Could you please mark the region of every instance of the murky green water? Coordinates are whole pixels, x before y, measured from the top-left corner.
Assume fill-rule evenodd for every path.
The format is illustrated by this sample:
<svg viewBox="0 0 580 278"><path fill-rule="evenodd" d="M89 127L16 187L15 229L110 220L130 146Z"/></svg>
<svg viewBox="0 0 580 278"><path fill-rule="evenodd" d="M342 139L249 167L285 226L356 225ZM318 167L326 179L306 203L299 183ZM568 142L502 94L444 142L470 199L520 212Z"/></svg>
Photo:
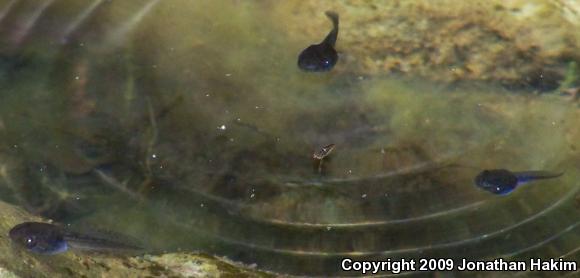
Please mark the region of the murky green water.
<svg viewBox="0 0 580 278"><path fill-rule="evenodd" d="M510 91L494 84L439 84L416 77L388 75L364 76L349 72L349 59L343 58L335 70L325 74L301 73L296 66L296 54L313 39L286 32L286 21L271 15L271 2L225 1L3 1L0 23L0 160L2 167L1 198L58 222L99 227L122 232L145 241L154 252L179 250L208 252L281 273L304 275L356 275L339 271L342 257L379 260L406 258L526 258L533 257L578 259L580 217L578 213L579 171L579 110L573 103L554 95L535 95L526 90ZM538 169L566 171L563 177L523 187L506 197L494 196L473 186L473 178L480 170L497 168L519 170ZM312 158L312 152L330 143L337 146L319 170Z"/></svg>

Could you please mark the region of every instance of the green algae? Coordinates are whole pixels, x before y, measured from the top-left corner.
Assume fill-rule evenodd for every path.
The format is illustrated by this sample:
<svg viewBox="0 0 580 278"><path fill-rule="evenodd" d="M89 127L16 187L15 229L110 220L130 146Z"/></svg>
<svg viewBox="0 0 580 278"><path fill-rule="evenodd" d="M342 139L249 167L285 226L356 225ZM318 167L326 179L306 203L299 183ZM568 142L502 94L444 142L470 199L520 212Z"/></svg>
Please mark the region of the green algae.
<svg viewBox="0 0 580 278"><path fill-rule="evenodd" d="M560 85L560 86L557 91L563 91L578 86L578 81L580 78L580 73L578 70L577 63L573 61L568 64L568 67L564 78Z"/></svg>

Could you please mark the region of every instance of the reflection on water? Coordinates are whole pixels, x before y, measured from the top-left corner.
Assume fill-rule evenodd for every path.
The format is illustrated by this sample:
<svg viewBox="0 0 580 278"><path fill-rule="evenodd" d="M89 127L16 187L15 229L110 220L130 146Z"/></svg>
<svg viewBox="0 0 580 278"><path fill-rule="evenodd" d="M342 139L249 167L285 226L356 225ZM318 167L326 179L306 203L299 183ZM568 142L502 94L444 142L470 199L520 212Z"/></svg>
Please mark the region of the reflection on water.
<svg viewBox="0 0 580 278"><path fill-rule="evenodd" d="M348 72L348 59L328 74L303 73L296 68L296 56L305 42L285 32L285 21L269 14L270 4L241 1L36 1L3 1L0 16L1 51L0 158L2 165L1 196L33 212L61 222L98 226L126 232L149 243L154 250L199 250L224 256L276 272L306 275L349 275L338 270L343 257L374 260L435 257L510 258L578 256L578 208L573 205L580 189L578 167L578 109L561 99L520 94L489 85L468 84L442 85L407 77L362 77ZM566 171L563 177L526 186L503 198L475 188L472 180L480 170L497 168ZM320 169L312 158L312 153L329 144L337 145Z"/></svg>

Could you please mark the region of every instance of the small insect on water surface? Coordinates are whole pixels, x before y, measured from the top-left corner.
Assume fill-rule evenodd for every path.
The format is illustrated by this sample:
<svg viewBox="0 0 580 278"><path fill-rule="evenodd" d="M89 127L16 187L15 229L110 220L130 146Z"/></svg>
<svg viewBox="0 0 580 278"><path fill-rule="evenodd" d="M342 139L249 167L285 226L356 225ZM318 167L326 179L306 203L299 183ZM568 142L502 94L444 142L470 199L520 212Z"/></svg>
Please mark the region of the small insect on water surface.
<svg viewBox="0 0 580 278"><path fill-rule="evenodd" d="M336 145L334 144L330 144L328 145L323 147L313 153L313 158L318 161L318 173L320 174L322 171L323 159L329 155L334 149Z"/></svg>
<svg viewBox="0 0 580 278"><path fill-rule="evenodd" d="M325 146L318 150L319 151L314 152L313 157L315 159L321 160L325 158L327 156L334 150L335 146L335 144L331 144L326 146Z"/></svg>

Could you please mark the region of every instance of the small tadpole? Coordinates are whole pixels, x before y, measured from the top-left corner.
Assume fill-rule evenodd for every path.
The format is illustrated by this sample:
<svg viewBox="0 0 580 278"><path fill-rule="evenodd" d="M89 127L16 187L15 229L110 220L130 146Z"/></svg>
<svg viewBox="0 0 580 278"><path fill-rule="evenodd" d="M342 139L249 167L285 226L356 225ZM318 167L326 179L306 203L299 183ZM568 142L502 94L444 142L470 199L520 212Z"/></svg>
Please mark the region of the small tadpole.
<svg viewBox="0 0 580 278"><path fill-rule="evenodd" d="M333 25L332 29L328 34L323 41L317 44L313 44L304 49L298 56L298 67L302 70L308 72L326 72L331 70L338 61L338 56L337 52L334 48L338 37L339 25L339 14L333 11L326 11L325 14L331 21Z"/></svg>
<svg viewBox="0 0 580 278"><path fill-rule="evenodd" d="M330 144L328 145L323 147L313 153L313 159L317 160L318 162L318 173L321 174L322 172L322 167L324 158L328 156L334 149L336 145L334 144Z"/></svg>
<svg viewBox="0 0 580 278"><path fill-rule="evenodd" d="M497 195L506 195L510 193L520 186L531 182L539 180L556 178L562 176L565 172L553 172L538 170L515 172L504 169L492 169L488 170L484 170L475 177L474 182L477 187Z"/></svg>

